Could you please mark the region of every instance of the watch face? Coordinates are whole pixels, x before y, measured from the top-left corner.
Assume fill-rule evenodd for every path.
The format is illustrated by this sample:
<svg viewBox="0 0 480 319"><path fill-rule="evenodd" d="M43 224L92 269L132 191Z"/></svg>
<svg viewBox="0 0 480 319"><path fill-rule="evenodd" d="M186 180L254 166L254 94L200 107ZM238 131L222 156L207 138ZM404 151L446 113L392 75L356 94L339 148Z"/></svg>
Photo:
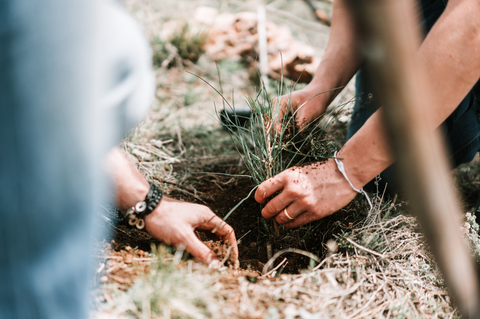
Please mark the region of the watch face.
<svg viewBox="0 0 480 319"><path fill-rule="evenodd" d="M145 201L144 201L137 203L135 206L135 211L139 213L140 213L146 210L147 205Z"/></svg>

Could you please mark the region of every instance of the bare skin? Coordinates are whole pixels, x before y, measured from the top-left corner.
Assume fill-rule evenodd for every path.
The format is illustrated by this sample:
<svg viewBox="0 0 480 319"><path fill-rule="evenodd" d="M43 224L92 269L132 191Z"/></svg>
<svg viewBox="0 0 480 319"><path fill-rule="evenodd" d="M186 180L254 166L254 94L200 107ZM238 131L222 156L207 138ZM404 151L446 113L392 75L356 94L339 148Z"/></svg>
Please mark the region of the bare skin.
<svg viewBox="0 0 480 319"><path fill-rule="evenodd" d="M238 258L238 249L235 234L232 228L217 216L206 206L197 204L180 201L164 196L155 210L145 218L145 228L152 236L166 243L184 248L197 259L209 265L214 265L219 263L210 249L202 243L196 235L194 230L207 231L212 231L219 226L215 233L224 241L228 240L232 244L235 253ZM119 210L125 213L127 209L144 200L150 188L149 183L136 168L122 153L120 149L116 148L110 152L107 161L107 166L116 187L116 203Z"/></svg>
<svg viewBox="0 0 480 319"><path fill-rule="evenodd" d="M415 62L420 70L432 98L431 103L425 106L426 122L431 130L437 128L456 108L480 77L480 2L475 0L450 0L444 12L421 45L418 51ZM299 170L287 170L261 184L257 190L255 198L260 204L277 191L282 192L268 203L262 211L263 216L274 219L288 227L296 227L329 215L339 210L352 200L355 194L338 170L333 160L328 160L320 177L311 178L308 166ZM291 100L295 107L303 106L297 113L297 122L308 123L323 113L338 91L323 94L307 102L307 100L317 93L346 85L361 65L362 59L358 52L355 33L350 22L349 13L342 0L335 0L332 24L331 37L324 57L311 83L302 90L292 93ZM336 156L342 157L347 175L357 189L362 187L394 162L382 122L380 108L343 147ZM290 217L297 218L293 223L285 217L283 211L286 207ZM300 194L296 185L299 180L306 191Z"/></svg>

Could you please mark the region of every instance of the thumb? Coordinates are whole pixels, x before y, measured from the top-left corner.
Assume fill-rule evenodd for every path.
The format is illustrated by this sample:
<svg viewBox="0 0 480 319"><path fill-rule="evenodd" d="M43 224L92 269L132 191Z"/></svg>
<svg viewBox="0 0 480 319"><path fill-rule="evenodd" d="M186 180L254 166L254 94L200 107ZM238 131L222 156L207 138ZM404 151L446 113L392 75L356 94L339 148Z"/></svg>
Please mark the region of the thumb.
<svg viewBox="0 0 480 319"><path fill-rule="evenodd" d="M195 258L199 260L208 265L216 259L213 253L204 243L200 241L198 237L191 231L186 236L184 243L187 251Z"/></svg>

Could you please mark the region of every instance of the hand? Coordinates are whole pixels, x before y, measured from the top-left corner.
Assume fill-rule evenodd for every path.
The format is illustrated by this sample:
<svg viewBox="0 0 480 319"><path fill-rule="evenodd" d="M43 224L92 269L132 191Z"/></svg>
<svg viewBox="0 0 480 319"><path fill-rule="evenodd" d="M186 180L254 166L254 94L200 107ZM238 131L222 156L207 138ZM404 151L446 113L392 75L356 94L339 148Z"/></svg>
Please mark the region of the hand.
<svg viewBox="0 0 480 319"><path fill-rule="evenodd" d="M215 260L213 252L202 243L194 233L195 229L206 231L210 231L220 225L216 233L223 240L229 240L233 248L233 252L238 259L238 251L236 239L233 229L219 218L206 206L175 200L164 196L155 210L145 218L146 230L154 237L169 244L177 246L183 246L196 258L208 264ZM150 185L136 168L122 153L119 149L115 148L109 154L106 165L115 185L116 191L116 203L118 208L123 213L140 201L144 200L150 189Z"/></svg>
<svg viewBox="0 0 480 319"><path fill-rule="evenodd" d="M256 202L263 203L271 196L280 191L282 192L269 201L262 210L263 217L267 219L274 218L279 224L283 224L287 228L293 228L301 226L312 221L317 220L332 214L345 206L354 199L357 194L350 186L341 173L339 172L334 159L330 159L323 163L315 163L310 165L299 167L293 167L262 183L257 190L255 196ZM284 213L285 208L289 216L295 220L290 220Z"/></svg>
<svg viewBox="0 0 480 319"><path fill-rule="evenodd" d="M301 90L295 91L290 94L286 94L279 97L280 101L279 105L281 109L280 110L279 117L281 120L287 110L289 99L292 107L292 112L296 112L295 116L297 124L302 128L307 124L316 119L325 112L327 106L325 93L321 93L316 87L311 88L308 86ZM276 100L273 105L277 105Z"/></svg>
<svg viewBox="0 0 480 319"><path fill-rule="evenodd" d="M238 259L238 249L236 239L233 228L226 223L217 216L206 206L177 200L166 197L163 197L157 208L145 218L146 230L154 237L169 244L177 246L182 246L197 259L207 264L209 264L216 259L212 251L204 244L200 240L195 234L194 230L211 231L219 226L215 233L224 241L228 240L231 244L233 248L233 252Z"/></svg>

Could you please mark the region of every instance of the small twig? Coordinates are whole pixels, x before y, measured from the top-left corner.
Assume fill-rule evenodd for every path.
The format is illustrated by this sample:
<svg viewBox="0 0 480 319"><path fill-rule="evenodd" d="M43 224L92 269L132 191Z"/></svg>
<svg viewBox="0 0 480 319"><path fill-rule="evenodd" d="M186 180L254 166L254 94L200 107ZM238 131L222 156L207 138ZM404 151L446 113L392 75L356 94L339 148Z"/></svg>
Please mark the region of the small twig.
<svg viewBox="0 0 480 319"><path fill-rule="evenodd" d="M124 266L124 263L120 263L106 270L106 274L109 274L115 270L116 270L122 267L123 264Z"/></svg>
<svg viewBox="0 0 480 319"><path fill-rule="evenodd" d="M113 275L112 276L111 274L107 276L118 282L123 284L132 283L132 280L128 279L125 279L121 277Z"/></svg>
<svg viewBox="0 0 480 319"><path fill-rule="evenodd" d="M303 255L312 259L316 261L317 262L321 262L320 258L312 253L302 250L294 248L287 248L278 252L271 258L268 261L265 265L262 271L263 274L265 274L278 257L283 254L289 252L298 254Z"/></svg>
<svg viewBox="0 0 480 319"><path fill-rule="evenodd" d="M227 251L227 253L223 260L221 262L222 267L224 264L228 259L230 255L231 250L233 247L234 246L230 246Z"/></svg>
<svg viewBox="0 0 480 319"><path fill-rule="evenodd" d="M150 262L158 261L158 258L133 258L134 261L152 261Z"/></svg>
<svg viewBox="0 0 480 319"><path fill-rule="evenodd" d="M370 253L383 259L385 258L385 256L372 250L365 247L355 242L349 238L346 238L347 241L356 247Z"/></svg>
<svg viewBox="0 0 480 319"><path fill-rule="evenodd" d="M283 258L285 259L274 268L264 275L261 276L263 277L267 277L278 269L284 264L288 263L287 260L287 258Z"/></svg>
<svg viewBox="0 0 480 319"><path fill-rule="evenodd" d="M250 230L242 236L237 242L237 245L240 245L243 238L251 232L251 230Z"/></svg>

